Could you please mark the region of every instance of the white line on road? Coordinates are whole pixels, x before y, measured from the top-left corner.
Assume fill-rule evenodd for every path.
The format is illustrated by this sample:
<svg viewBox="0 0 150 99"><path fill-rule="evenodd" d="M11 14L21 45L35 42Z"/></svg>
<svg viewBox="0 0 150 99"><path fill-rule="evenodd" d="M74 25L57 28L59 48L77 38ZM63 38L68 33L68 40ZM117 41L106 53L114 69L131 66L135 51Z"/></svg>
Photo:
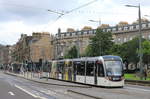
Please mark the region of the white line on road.
<svg viewBox="0 0 150 99"><path fill-rule="evenodd" d="M43 99L47 99L47 98L39 96L36 95L28 91L17 85L14 86L19 89L32 96L35 98Z"/></svg>
<svg viewBox="0 0 150 99"><path fill-rule="evenodd" d="M126 87L127 89L131 89L143 91L150 91L150 90L138 88L130 87Z"/></svg>
<svg viewBox="0 0 150 99"><path fill-rule="evenodd" d="M8 93L13 96L15 95L13 92L9 91Z"/></svg>

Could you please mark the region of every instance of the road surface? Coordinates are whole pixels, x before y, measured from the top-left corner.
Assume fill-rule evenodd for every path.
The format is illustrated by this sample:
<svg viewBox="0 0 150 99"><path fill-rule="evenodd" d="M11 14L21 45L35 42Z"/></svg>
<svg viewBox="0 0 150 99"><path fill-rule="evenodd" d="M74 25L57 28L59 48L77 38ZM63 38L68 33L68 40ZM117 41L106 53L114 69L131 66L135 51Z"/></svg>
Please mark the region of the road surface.
<svg viewBox="0 0 150 99"><path fill-rule="evenodd" d="M74 84L67 82L64 83L64 82L53 80L47 80L52 84L47 84L39 83L28 80L21 78L9 75L3 74L1 71L0 74L0 99L94 99L94 97L99 97L97 98L101 99L150 99L150 87L145 86L131 85L125 85L125 87L123 88L108 88L92 87L88 87L76 86L76 84ZM65 86L67 85L73 85L71 86ZM59 84L59 85L56 84L60 83ZM93 97L89 97L92 96L94 96ZM79 94L80 93L82 94Z"/></svg>

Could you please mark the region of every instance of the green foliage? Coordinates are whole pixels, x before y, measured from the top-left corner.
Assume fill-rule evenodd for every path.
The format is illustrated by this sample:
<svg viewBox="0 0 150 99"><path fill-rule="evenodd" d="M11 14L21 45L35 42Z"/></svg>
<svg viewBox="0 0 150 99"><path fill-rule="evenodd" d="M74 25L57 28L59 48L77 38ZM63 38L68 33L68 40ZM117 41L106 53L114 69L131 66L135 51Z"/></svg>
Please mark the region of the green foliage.
<svg viewBox="0 0 150 99"><path fill-rule="evenodd" d="M150 41L146 40L142 43L142 45L143 51L142 49L143 55L143 62L146 64L150 63Z"/></svg>
<svg viewBox="0 0 150 99"><path fill-rule="evenodd" d="M138 40L139 42L138 38L134 38L133 40L127 42L120 45L114 44L115 45L111 48L111 52L113 55L117 55L122 57L124 59L122 60L127 60L128 62L132 62L136 64L138 61L139 60L137 51L139 47L139 45Z"/></svg>
<svg viewBox="0 0 150 99"><path fill-rule="evenodd" d="M143 50L143 54L150 55L150 41L147 40L142 43Z"/></svg>
<svg viewBox="0 0 150 99"><path fill-rule="evenodd" d="M89 46L87 47L85 52L85 56L97 56L110 54L110 49L113 45L112 39L113 41L112 37L112 33L110 32L104 32L100 29L97 29L96 31L96 35L94 37L90 38L90 42L91 41Z"/></svg>
<svg viewBox="0 0 150 99"><path fill-rule="evenodd" d="M141 78L137 76L135 75L137 74L124 74L125 79L132 80L141 80ZM150 78L148 77L147 76L146 80L150 81ZM144 80L144 79L143 78L143 80Z"/></svg>
<svg viewBox="0 0 150 99"><path fill-rule="evenodd" d="M77 58L78 56L78 52L76 46L72 46L74 47L71 47L67 54L63 57L65 58Z"/></svg>

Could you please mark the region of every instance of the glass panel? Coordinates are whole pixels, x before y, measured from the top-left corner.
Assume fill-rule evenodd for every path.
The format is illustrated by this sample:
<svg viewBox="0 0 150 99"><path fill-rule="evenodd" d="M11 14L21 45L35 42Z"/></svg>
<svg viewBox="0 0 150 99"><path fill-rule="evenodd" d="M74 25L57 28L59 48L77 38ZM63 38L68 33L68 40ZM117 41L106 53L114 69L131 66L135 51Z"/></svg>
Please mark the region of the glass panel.
<svg viewBox="0 0 150 99"><path fill-rule="evenodd" d="M77 69L77 75L84 75L85 73L85 66L84 62L78 62L80 63L76 63Z"/></svg>
<svg viewBox="0 0 150 99"><path fill-rule="evenodd" d="M123 71L122 66L122 62L120 61L105 61L106 69L106 74L109 76L120 76L124 73L121 72Z"/></svg>
<svg viewBox="0 0 150 99"><path fill-rule="evenodd" d="M94 74L94 62L89 62L91 63L87 62L86 71L86 75L89 76L93 76Z"/></svg>

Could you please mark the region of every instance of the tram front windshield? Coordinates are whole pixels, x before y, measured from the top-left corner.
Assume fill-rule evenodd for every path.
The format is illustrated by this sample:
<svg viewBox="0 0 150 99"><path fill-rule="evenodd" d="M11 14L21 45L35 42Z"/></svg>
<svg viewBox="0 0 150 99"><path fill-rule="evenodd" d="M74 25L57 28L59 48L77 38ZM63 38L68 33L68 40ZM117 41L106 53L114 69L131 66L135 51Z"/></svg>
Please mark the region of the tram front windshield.
<svg viewBox="0 0 150 99"><path fill-rule="evenodd" d="M123 72L122 65L121 61L105 61L106 68L106 72L108 76L122 76Z"/></svg>

